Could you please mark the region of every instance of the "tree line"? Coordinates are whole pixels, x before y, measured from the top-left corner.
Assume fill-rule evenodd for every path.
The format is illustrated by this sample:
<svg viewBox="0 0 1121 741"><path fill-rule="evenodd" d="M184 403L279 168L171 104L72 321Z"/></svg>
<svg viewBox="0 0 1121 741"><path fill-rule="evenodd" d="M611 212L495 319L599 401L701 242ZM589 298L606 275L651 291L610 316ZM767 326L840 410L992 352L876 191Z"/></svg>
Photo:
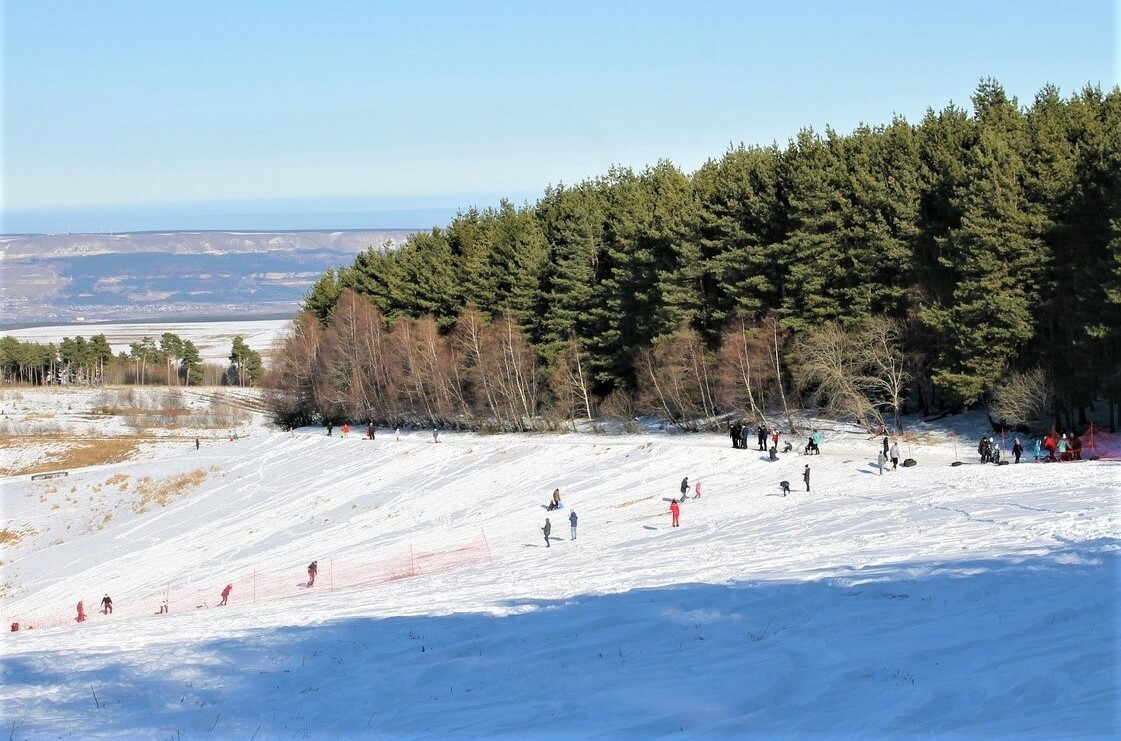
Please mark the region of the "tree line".
<svg viewBox="0 0 1121 741"><path fill-rule="evenodd" d="M733 146L689 175L664 160L638 171L620 167L575 185L549 186L536 204L461 212L447 227L416 234L397 250L368 249L346 268L326 272L310 290L281 354L272 383L278 418L417 419L521 427L541 418L659 412L677 421L769 408L788 394L863 411L866 420L898 409L957 410L1015 396L1010 390L1031 379L1034 412L1074 426L1103 395L1113 411L1121 394L1121 90L1088 86L1066 99L1050 84L1023 107L994 80L983 80L972 97L972 112L951 104L913 124L900 117L879 126L861 125L851 132L802 130L784 146ZM865 374L876 362L865 342L883 342L894 370ZM835 339L834 354L811 350L827 336Z"/></svg>
<svg viewBox="0 0 1121 741"><path fill-rule="evenodd" d="M0 382L36 385L61 384L96 385L146 384L194 386L201 385L254 385L261 379L264 371L260 354L248 347L240 336L233 339L228 366L204 363L195 344L170 332L162 333L158 343L147 335L115 356L104 334L95 335L87 339L81 336L63 338L59 344L49 343L22 342L11 336L0 338Z"/></svg>

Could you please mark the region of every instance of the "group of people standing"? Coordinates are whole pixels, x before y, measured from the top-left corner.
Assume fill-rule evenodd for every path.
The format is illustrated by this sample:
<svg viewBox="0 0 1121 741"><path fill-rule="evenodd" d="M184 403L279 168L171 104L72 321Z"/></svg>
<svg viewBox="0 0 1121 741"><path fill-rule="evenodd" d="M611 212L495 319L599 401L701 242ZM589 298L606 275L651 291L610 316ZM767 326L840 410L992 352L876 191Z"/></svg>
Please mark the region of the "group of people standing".
<svg viewBox="0 0 1121 741"><path fill-rule="evenodd" d="M576 511L572 510L569 515L569 520L571 533L570 537L571 541L576 539L578 517ZM552 526L549 518L547 517L544 525L541 529L545 538L546 548L551 547L550 542L550 538L552 530ZM560 508L560 494L559 488L554 490L550 503L547 508L549 511Z"/></svg>
<svg viewBox="0 0 1121 741"><path fill-rule="evenodd" d="M891 460L891 470L897 470L900 457L900 451L898 441L889 441L889 438L885 435L882 441L882 449L878 455L878 460L879 474L882 475L888 461Z"/></svg>
<svg viewBox="0 0 1121 741"><path fill-rule="evenodd" d="M748 442L752 426L745 421L734 421L729 426L729 433L734 449L748 449ZM756 438L759 451L768 451L768 440L777 451L781 433L778 428L770 429L764 424L759 424L756 429ZM790 449L790 443L786 443L786 450Z"/></svg>

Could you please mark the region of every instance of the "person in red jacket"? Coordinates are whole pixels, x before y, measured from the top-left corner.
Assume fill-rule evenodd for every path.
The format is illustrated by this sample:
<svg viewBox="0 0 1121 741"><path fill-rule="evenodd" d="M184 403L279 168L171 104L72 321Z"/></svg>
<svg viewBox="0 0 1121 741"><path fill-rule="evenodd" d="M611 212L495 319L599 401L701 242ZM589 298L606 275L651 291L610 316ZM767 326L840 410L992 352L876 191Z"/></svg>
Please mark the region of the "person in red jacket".
<svg viewBox="0 0 1121 741"><path fill-rule="evenodd" d="M76 621L80 623L86 621L86 616L84 610L84 601L80 600L77 604L76 608L77 610L77 616Z"/></svg>
<svg viewBox="0 0 1121 741"><path fill-rule="evenodd" d="M227 605L227 601L230 594L232 590L232 584L227 584L221 593L221 600L219 605Z"/></svg>
<svg viewBox="0 0 1121 741"><path fill-rule="evenodd" d="M672 527L679 527L679 519L680 507L676 499L673 499L671 502L670 509L672 517Z"/></svg>

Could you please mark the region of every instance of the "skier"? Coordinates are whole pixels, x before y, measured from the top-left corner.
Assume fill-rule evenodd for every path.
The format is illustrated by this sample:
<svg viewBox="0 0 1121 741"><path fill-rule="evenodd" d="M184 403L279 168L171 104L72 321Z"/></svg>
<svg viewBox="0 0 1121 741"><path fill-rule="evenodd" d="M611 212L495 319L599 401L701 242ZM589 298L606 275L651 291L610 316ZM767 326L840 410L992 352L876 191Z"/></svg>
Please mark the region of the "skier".
<svg viewBox="0 0 1121 741"><path fill-rule="evenodd" d="M309 565L307 569L308 575L308 581L307 586L309 587L313 586L317 573L317 561L312 561Z"/></svg>
<svg viewBox="0 0 1121 741"><path fill-rule="evenodd" d="M807 492L811 491L810 490L810 466L807 464L804 469L803 475L803 479L805 483Z"/></svg>
<svg viewBox="0 0 1121 741"><path fill-rule="evenodd" d="M577 522L578 520L576 512L573 510L570 514L569 519L571 531L571 540L575 540L577 531Z"/></svg>
<svg viewBox="0 0 1121 741"><path fill-rule="evenodd" d="M881 449L878 453L877 461L878 465L879 473L882 476L884 469L886 468L887 458Z"/></svg>
<svg viewBox="0 0 1121 741"><path fill-rule="evenodd" d="M546 518L545 523L542 529L544 536L547 548L551 547L549 540L551 532L551 524L549 518Z"/></svg>
<svg viewBox="0 0 1121 741"><path fill-rule="evenodd" d="M673 499L670 506L672 527L679 527L679 520L680 508L677 500Z"/></svg>
<svg viewBox="0 0 1121 741"><path fill-rule="evenodd" d="M680 487L681 500L683 501L687 497L687 493L689 486L688 481L688 477L684 477L682 481Z"/></svg>
<svg viewBox="0 0 1121 741"><path fill-rule="evenodd" d="M221 593L221 600L218 605L222 606L227 605L227 601L230 594L232 590L232 584L227 584Z"/></svg>
<svg viewBox="0 0 1121 741"><path fill-rule="evenodd" d="M101 601L102 609L103 614L112 614L113 610L113 605L110 596L106 594Z"/></svg>
<svg viewBox="0 0 1121 741"><path fill-rule="evenodd" d="M889 455L890 455L892 466L892 470L897 470L897 465L900 457L900 453L897 441L893 443L891 447Z"/></svg>
<svg viewBox="0 0 1121 741"><path fill-rule="evenodd" d="M86 616L84 610L84 601L80 600L77 604L77 615L76 622L80 623L86 621Z"/></svg>

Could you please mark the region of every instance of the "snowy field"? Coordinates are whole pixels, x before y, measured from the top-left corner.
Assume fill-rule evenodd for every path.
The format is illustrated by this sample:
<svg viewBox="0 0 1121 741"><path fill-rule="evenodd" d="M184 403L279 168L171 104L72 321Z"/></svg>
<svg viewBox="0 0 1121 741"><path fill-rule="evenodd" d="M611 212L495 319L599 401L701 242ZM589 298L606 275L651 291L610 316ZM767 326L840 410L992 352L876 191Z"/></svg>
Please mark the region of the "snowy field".
<svg viewBox="0 0 1121 741"><path fill-rule="evenodd" d="M144 337L151 337L158 345L162 333L171 332L196 345L204 362L227 362L231 351L233 336L241 335L250 348L264 355L274 347L291 322L287 319L279 320L256 320L215 322L127 323L110 324L92 323L45 326L0 331L0 336L11 336L23 342L50 343L59 344L63 338L81 336L87 339L103 333L114 353L127 352L131 343L142 341Z"/></svg>
<svg viewBox="0 0 1121 741"><path fill-rule="evenodd" d="M845 425L827 425L820 457L788 453L771 463L758 450L733 450L725 435L479 435L379 430L373 441L312 428L281 434L257 419L230 436L168 440L129 462L72 470L65 477L35 480L25 475L1 479L3 510L2 620L22 627L0 639L0 726L10 738L290 739L379 738L873 738L921 735L960 738L1115 738L1121 731L1121 643L1118 625L1121 464L1109 460L984 466L971 451L983 417L955 418L944 426L915 425L902 453L919 465L880 474L875 461L879 441ZM702 496L682 503L681 527L671 528L669 506L684 475ZM548 513L543 504L558 486L565 508ZM114 614L96 612L105 593L113 597ZM305 569L312 559L320 566L312 587ZM228 605L217 605L224 585L233 585ZM806 464L811 465L811 492L801 482ZM553 527L548 546L541 530L547 516ZM74 622L79 599L89 619ZM567 518L579 514L575 541Z"/></svg>

